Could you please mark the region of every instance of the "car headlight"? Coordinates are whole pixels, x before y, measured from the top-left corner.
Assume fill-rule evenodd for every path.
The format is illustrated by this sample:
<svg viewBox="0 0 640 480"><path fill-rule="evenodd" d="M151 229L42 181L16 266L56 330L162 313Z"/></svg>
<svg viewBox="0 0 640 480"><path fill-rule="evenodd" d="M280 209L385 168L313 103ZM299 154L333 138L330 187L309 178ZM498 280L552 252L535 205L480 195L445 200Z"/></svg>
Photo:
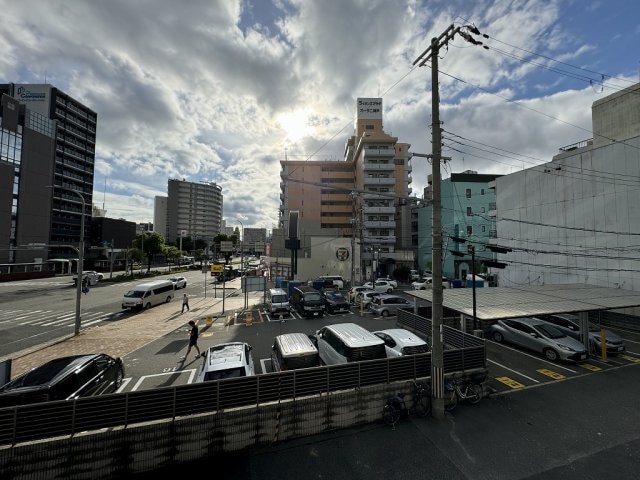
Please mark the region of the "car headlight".
<svg viewBox="0 0 640 480"><path fill-rule="evenodd" d="M561 343L557 343L558 347L564 350L566 350L572 352L576 352L579 350L574 349L574 348L567 345L565 345Z"/></svg>

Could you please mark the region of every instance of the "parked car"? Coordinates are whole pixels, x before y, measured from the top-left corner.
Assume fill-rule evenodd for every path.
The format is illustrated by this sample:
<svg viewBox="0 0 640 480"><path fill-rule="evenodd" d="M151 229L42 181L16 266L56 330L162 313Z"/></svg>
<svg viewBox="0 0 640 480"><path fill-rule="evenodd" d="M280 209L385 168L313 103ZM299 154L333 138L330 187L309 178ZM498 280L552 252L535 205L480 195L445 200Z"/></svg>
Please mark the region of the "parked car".
<svg viewBox="0 0 640 480"><path fill-rule="evenodd" d="M433 277L426 277L421 280L414 281L411 284L413 290L424 290L428 288L432 288L433 282ZM446 277L442 277L442 282L443 288L447 288L449 284L448 285L448 280Z"/></svg>
<svg viewBox="0 0 640 480"><path fill-rule="evenodd" d="M376 280L374 283L368 282L363 285L379 292L386 293L392 293L394 288L392 284L385 280Z"/></svg>
<svg viewBox="0 0 640 480"><path fill-rule="evenodd" d="M355 304L358 308L367 309L374 298L382 294L382 292L377 291L371 289L359 292L356 296Z"/></svg>
<svg viewBox="0 0 640 480"><path fill-rule="evenodd" d="M348 300L352 303L356 304L356 298L357 294L363 291L374 291L374 290L367 286L361 285L359 286L354 286L350 288L347 294Z"/></svg>
<svg viewBox="0 0 640 480"><path fill-rule="evenodd" d="M397 288L398 286L398 281L387 276L386 277L382 277L377 279L378 280L384 280L390 283L393 287L393 288Z"/></svg>
<svg viewBox="0 0 640 480"><path fill-rule="evenodd" d="M566 313L568 314L552 314L539 317L541 319L552 324L568 335L580 341L580 321L578 315ZM626 343L624 339L615 333L609 330L605 330L605 340L606 350L608 354L617 354L626 351ZM589 347L589 351L598 355L602 351L601 332L601 327L589 321L588 325Z"/></svg>
<svg viewBox="0 0 640 480"><path fill-rule="evenodd" d="M427 353L429 350L429 346L426 341L414 333L405 329L399 328L376 331L372 332L385 342L385 347L388 358L400 356Z"/></svg>
<svg viewBox="0 0 640 480"><path fill-rule="evenodd" d="M87 397L116 392L123 382L124 376L124 366L121 359L112 357L106 354L99 353L61 357L49 361L15 378L0 388L0 407L4 407L58 400L70 400L83 397Z"/></svg>
<svg viewBox="0 0 640 480"><path fill-rule="evenodd" d="M102 273L95 271L83 271L82 279L83 283L88 283L90 287L95 285L105 277ZM73 276L73 281L74 285L77 285L77 274Z"/></svg>
<svg viewBox="0 0 640 480"><path fill-rule="evenodd" d="M345 295L340 292L334 291L327 291L323 293L325 307L325 311L332 314L338 312L346 312L350 311L351 306L347 299Z"/></svg>
<svg viewBox="0 0 640 480"><path fill-rule="evenodd" d="M549 361L581 361L587 359L587 352L583 344L574 338L567 335L551 324L536 318L523 317L502 320L498 320L496 324L490 326L490 337L497 342L506 341L543 354Z"/></svg>
<svg viewBox="0 0 640 480"><path fill-rule="evenodd" d="M201 366L197 373L196 382L201 382L231 378L251 376L255 375L255 366L252 352L252 348L248 343L242 342L231 342L214 345L203 351L202 355L203 359Z"/></svg>
<svg viewBox="0 0 640 480"><path fill-rule="evenodd" d="M413 308L413 303L403 297L389 294L385 294L377 296L373 299L368 308L372 313L386 317L392 315L396 315L399 309L405 308L406 309Z"/></svg>
<svg viewBox="0 0 640 480"><path fill-rule="evenodd" d="M342 324L328 325L315 332L312 338L318 350L321 363L327 365L341 364L366 360L385 358L386 355L383 341L361 326L353 323L340 323Z"/></svg>
<svg viewBox="0 0 640 480"><path fill-rule="evenodd" d="M177 291L177 289L186 288L187 284L187 281L185 277L180 276L178 277L173 277L169 279L174 283L174 287Z"/></svg>

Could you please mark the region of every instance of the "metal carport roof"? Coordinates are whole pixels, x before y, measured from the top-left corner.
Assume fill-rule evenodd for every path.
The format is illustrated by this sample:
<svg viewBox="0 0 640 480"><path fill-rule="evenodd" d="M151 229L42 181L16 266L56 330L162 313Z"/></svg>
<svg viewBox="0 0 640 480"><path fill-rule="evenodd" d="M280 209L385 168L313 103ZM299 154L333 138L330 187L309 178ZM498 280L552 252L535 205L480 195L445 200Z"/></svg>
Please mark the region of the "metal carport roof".
<svg viewBox="0 0 640 480"><path fill-rule="evenodd" d="M507 318L559 313L572 313L640 306L640 293L617 288L610 288L581 284L530 286L520 288L508 287L487 287L476 288L476 318L480 320L495 320ZM473 289L469 288L443 289L443 307L453 310L471 317L473 316ZM406 294L432 303L432 289L410 291Z"/></svg>

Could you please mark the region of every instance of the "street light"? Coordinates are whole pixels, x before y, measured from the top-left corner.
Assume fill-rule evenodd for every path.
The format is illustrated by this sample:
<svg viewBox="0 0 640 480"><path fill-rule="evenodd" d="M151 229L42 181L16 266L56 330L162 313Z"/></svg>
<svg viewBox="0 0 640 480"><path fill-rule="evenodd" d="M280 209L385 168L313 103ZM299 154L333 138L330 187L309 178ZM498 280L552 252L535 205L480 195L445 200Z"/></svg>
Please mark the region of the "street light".
<svg viewBox="0 0 640 480"><path fill-rule="evenodd" d="M84 239L86 203L83 195L78 190L68 189L72 192L79 196L82 203L78 255L78 270L76 284L76 301L74 335L78 335L80 331L81 321L81 299L82 293L83 273ZM55 189L55 186L48 185L46 188Z"/></svg>
<svg viewBox="0 0 640 480"><path fill-rule="evenodd" d="M237 220L241 225L242 229L241 248L241 288L242 286L242 278L244 275L244 250L243 246L244 238L244 226L242 222L238 218ZM245 303L244 308L246 308L246 281L245 284L244 288L245 292Z"/></svg>

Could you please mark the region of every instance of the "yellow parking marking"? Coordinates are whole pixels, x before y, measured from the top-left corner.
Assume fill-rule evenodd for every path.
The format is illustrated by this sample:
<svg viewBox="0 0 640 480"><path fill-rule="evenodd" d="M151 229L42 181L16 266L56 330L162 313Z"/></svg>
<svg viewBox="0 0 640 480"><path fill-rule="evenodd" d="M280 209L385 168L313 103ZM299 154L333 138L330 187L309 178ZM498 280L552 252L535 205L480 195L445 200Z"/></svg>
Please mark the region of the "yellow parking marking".
<svg viewBox="0 0 640 480"><path fill-rule="evenodd" d="M640 363L640 358L634 357L627 355L621 355L621 357L629 361L636 363Z"/></svg>
<svg viewBox="0 0 640 480"><path fill-rule="evenodd" d="M561 374L548 369L538 369L537 371L540 373L556 380L558 380L566 378L565 376Z"/></svg>
<svg viewBox="0 0 640 480"><path fill-rule="evenodd" d="M601 368L591 364L585 363L583 364L579 364L580 367L593 371L600 371L603 369Z"/></svg>
<svg viewBox="0 0 640 480"><path fill-rule="evenodd" d="M526 386L508 377L497 377L494 379L514 389L520 388L524 388Z"/></svg>

